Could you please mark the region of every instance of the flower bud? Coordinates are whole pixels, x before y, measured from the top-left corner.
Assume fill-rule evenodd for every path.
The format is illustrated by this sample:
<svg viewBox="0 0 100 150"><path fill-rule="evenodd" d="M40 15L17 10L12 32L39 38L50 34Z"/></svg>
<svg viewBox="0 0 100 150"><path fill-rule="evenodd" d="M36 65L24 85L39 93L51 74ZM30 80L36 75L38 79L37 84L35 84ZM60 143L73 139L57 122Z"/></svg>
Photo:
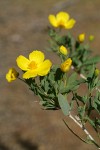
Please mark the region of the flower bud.
<svg viewBox="0 0 100 150"><path fill-rule="evenodd" d="M62 46L60 46L59 50L63 55L67 55L68 54L68 50L66 48L66 46L65 48L62 44Z"/></svg>
<svg viewBox="0 0 100 150"><path fill-rule="evenodd" d="M100 72L99 69L95 69L94 75L97 77L98 76Z"/></svg>
<svg viewBox="0 0 100 150"><path fill-rule="evenodd" d="M69 70L71 66L72 62L71 58L68 58L66 61L61 64L60 68L62 72L66 72L69 71Z"/></svg>
<svg viewBox="0 0 100 150"><path fill-rule="evenodd" d="M81 34L79 34L78 39L79 42L84 42L85 38L85 34L83 33Z"/></svg>
<svg viewBox="0 0 100 150"><path fill-rule="evenodd" d="M94 40L94 36L92 35L89 36L89 41L93 42L92 41Z"/></svg>
<svg viewBox="0 0 100 150"><path fill-rule="evenodd" d="M10 68L7 74L6 75L6 79L8 82L12 82L12 81L16 80L16 79L19 75L19 74L14 68Z"/></svg>

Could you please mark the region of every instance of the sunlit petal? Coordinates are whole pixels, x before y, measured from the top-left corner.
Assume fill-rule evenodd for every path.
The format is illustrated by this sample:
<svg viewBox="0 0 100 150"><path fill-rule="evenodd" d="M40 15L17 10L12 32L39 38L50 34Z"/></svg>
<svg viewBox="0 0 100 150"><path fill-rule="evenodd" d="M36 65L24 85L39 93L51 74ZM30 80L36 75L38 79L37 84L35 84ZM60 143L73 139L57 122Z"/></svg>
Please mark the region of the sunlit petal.
<svg viewBox="0 0 100 150"><path fill-rule="evenodd" d="M66 20L66 23L69 19L69 14L64 12L60 12L56 15L57 21L61 21L61 19L64 23Z"/></svg>
<svg viewBox="0 0 100 150"><path fill-rule="evenodd" d="M74 19L71 19L66 23L65 28L67 29L71 29L74 25L76 22Z"/></svg>
<svg viewBox="0 0 100 150"><path fill-rule="evenodd" d="M30 61L26 58L24 56L20 55L21 56L17 57L16 61L19 68L20 68L25 71L29 70L28 69L28 66Z"/></svg>
<svg viewBox="0 0 100 150"><path fill-rule="evenodd" d="M52 65L51 61L50 60L46 60L42 63L41 63L38 69L38 75L42 76L47 75L50 70L50 69Z"/></svg>
<svg viewBox="0 0 100 150"><path fill-rule="evenodd" d="M37 72L34 70L30 70L28 71L23 74L23 78L26 79L33 78L37 76Z"/></svg>
<svg viewBox="0 0 100 150"><path fill-rule="evenodd" d="M40 63L44 61L44 53L40 51L36 50L34 51L33 52L29 54L29 60L32 61L37 62L35 63Z"/></svg>
<svg viewBox="0 0 100 150"><path fill-rule="evenodd" d="M57 27L57 23L56 19L54 15L49 15L49 17L48 18L52 26L53 25L55 27Z"/></svg>

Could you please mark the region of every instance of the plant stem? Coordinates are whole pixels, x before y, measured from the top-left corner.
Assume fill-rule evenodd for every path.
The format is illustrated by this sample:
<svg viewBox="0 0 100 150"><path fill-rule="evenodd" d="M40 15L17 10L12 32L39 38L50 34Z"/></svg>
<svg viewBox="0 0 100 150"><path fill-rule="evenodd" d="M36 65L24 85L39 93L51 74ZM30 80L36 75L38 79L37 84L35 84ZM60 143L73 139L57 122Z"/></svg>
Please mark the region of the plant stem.
<svg viewBox="0 0 100 150"><path fill-rule="evenodd" d="M71 114L70 112L69 117L70 118L81 128L90 139L92 142L93 140L93 144L94 142L95 144L98 148L99 150L100 148L98 144L97 144L94 139L83 125L77 121L78 120L74 118Z"/></svg>

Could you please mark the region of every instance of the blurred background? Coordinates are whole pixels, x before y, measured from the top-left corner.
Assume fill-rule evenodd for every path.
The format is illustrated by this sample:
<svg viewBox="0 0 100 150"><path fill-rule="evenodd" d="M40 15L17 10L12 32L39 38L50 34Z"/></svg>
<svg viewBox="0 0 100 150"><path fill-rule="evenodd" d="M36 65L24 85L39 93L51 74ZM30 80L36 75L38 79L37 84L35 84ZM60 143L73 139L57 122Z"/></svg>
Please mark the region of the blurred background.
<svg viewBox="0 0 100 150"><path fill-rule="evenodd" d="M75 27L70 31L76 36L81 33L86 33L87 39L90 34L95 35L95 39L91 46L93 50L94 54L100 54L100 46L99 42L100 38L100 0L38 0L0 0L0 70L0 132L0 150L56 150L72 150L73 148L76 150L95 150L95 146L85 144L78 139L67 129L62 120L64 117L61 111L49 111L43 110L37 102L38 98L31 92L25 84L18 80L8 84L5 78L5 75L10 67L15 67L17 70L16 61L16 57L21 54L27 57L30 52L34 49L45 50L48 45L48 39L47 28L49 25L48 19L48 15L52 13L56 13L60 11L66 11L77 21ZM49 53L45 52L48 58L57 63L59 60L53 53ZM67 117L66 119L70 126L74 124ZM79 133L81 133L77 127L75 127L74 130Z"/></svg>

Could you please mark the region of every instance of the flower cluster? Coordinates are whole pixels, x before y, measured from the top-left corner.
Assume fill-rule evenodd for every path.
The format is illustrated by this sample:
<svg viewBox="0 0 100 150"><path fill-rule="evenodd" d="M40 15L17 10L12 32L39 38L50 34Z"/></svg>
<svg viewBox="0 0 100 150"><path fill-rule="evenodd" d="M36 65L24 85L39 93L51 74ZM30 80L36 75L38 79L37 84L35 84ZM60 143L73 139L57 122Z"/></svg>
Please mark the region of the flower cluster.
<svg viewBox="0 0 100 150"><path fill-rule="evenodd" d="M91 135L86 128L87 123L89 123L97 133L98 139L100 136L99 127L100 129L100 120L98 116L100 116L100 75L100 70L96 68L97 63L100 63L100 56L92 56L90 48L86 43L86 34L84 33L78 34L76 39L69 32L64 35L60 34L63 30L56 30L61 28L68 30L73 28L76 22L74 18L70 19L70 15L67 13L62 11L54 15L50 14L48 18L52 27L50 27L48 32L50 39L50 46L49 50L55 52L59 56L60 60L60 64L53 64L51 59L45 59L45 55L42 51L38 50L34 50L29 54L29 58L27 58L22 55L18 56L16 60L18 66L24 74L20 78L20 73L17 72L15 68L11 68L6 75L7 82L12 82L18 78L25 82L34 93L35 95L39 96L40 100L40 104L42 105L44 109L48 109L52 110L61 109L65 116L69 117L84 131L87 136L85 140L80 137L75 133L79 138L86 143L90 143L90 142L100 149L99 145ZM78 92L83 83L88 92L82 95ZM88 39L91 43L94 39L94 36L90 35ZM91 118L91 113L92 115L94 111L97 115L93 118ZM75 117L70 113L76 109ZM67 124L64 120L65 125L74 133ZM66 99L69 97L69 100Z"/></svg>
<svg viewBox="0 0 100 150"><path fill-rule="evenodd" d="M37 76L43 76L47 75L50 71L51 66L52 68L52 63L51 61L47 59L48 60L44 60L44 53L38 50L34 50L33 52L29 54L29 59L28 59L25 57L21 55L17 57L16 61L19 68L23 71L24 71L23 76L24 79L35 78ZM6 78L8 82L10 82L17 79L17 78L19 74L14 68L10 68L7 74L6 73ZM70 58L68 59L64 62L61 64L60 69L63 71L61 72L65 72L69 71L70 68L72 63L72 61ZM65 55L67 55L67 51L65 47L63 45L60 49L61 53Z"/></svg>

